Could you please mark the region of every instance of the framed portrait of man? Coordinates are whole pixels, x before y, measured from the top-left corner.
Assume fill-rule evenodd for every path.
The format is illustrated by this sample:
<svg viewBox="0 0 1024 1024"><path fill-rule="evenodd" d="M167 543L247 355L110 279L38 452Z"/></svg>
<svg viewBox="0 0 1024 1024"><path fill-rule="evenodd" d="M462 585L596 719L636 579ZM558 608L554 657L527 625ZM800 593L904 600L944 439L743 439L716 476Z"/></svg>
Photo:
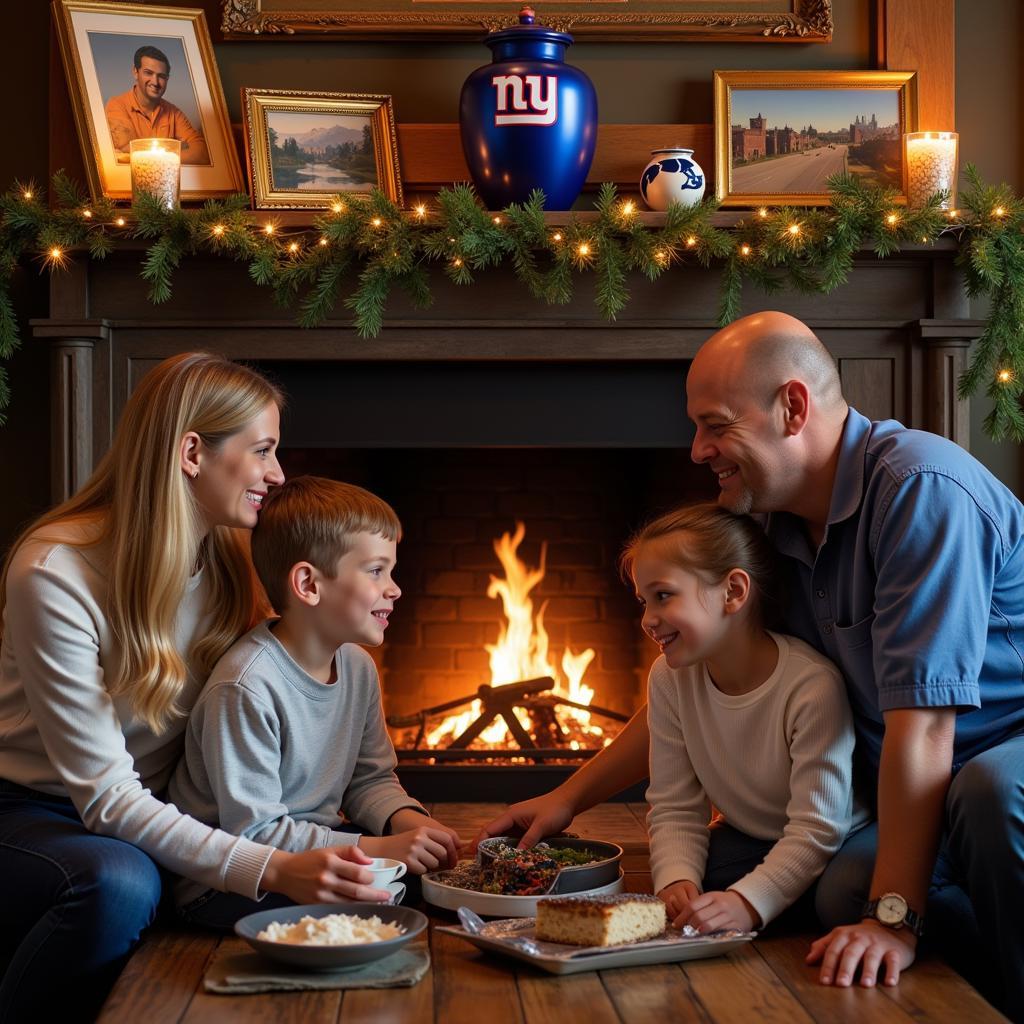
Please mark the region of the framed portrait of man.
<svg viewBox="0 0 1024 1024"><path fill-rule="evenodd" d="M53 11L91 194L121 200L131 198L129 146L135 138L173 138L181 142L181 198L196 201L246 190L203 11L94 0L54 0Z"/></svg>

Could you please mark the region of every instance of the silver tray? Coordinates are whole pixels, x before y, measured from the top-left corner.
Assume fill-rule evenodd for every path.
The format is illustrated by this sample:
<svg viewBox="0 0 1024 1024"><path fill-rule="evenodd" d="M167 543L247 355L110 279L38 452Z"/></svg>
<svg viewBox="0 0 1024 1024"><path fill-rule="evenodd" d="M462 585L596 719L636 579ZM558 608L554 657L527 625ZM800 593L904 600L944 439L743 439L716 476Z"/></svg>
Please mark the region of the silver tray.
<svg viewBox="0 0 1024 1024"><path fill-rule="evenodd" d="M550 973L562 975L617 968L687 961L723 955L754 939L756 933L731 931L707 935L687 936L671 928L660 938L627 946L609 947L576 947L535 940L533 917L486 922L480 933L472 934L460 926L436 926L436 930L452 934L482 949L524 961Z"/></svg>

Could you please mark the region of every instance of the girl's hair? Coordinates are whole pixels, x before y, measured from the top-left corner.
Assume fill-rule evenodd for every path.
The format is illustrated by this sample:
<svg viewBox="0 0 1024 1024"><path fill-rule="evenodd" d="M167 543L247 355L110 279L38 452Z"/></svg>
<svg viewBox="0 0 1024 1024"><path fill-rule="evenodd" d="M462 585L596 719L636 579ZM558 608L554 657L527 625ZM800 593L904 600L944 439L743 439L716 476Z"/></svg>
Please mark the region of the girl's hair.
<svg viewBox="0 0 1024 1024"><path fill-rule="evenodd" d="M120 665L106 684L112 696L127 696L132 710L158 734L182 711L176 703L187 677L185 657L175 646L175 621L190 575L202 564L209 582L210 627L190 651L204 675L256 618L262 602L249 559L247 530L215 526L204 536L200 510L179 463L180 442L186 433L194 431L213 453L271 404L284 405L280 391L254 370L209 353L185 353L167 359L146 374L127 401L109 449L80 492L37 519L18 537L6 558L0 578L0 640L8 570L16 552L29 535L81 545L107 542L111 555L106 614L121 651ZM98 524L95 539L72 541L46 534L46 527L70 522Z"/></svg>
<svg viewBox="0 0 1024 1024"><path fill-rule="evenodd" d="M699 503L685 506L657 517L639 529L628 541L620 557L620 569L626 582L632 582L634 568L641 548L657 540L659 553L671 563L692 573L708 586L719 584L737 567L750 576L752 595L751 609L758 623L766 625L769 618L774 621L778 612L778 560L773 547L759 525L748 516L736 514L713 503Z"/></svg>

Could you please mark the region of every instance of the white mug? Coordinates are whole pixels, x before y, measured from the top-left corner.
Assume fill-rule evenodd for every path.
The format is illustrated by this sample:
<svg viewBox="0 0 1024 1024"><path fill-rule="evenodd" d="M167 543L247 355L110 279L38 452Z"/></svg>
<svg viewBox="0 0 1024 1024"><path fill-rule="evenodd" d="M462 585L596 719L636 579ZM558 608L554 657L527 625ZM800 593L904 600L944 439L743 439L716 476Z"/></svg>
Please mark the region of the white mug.
<svg viewBox="0 0 1024 1024"><path fill-rule="evenodd" d="M373 886L379 889L384 887L389 883L402 877L407 872L407 865L399 860L387 858L373 858L371 863L367 866L374 876Z"/></svg>

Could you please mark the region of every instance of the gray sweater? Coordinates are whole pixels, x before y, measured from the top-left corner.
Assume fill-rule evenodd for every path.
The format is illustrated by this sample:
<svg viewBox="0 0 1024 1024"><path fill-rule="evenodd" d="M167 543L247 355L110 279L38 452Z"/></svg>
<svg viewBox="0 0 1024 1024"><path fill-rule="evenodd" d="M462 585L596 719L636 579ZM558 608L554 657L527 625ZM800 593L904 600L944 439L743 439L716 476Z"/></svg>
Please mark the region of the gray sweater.
<svg viewBox="0 0 1024 1024"><path fill-rule="evenodd" d="M335 654L335 682L327 685L312 678L291 657L264 622L239 640L219 661L192 712L186 732L185 751L169 786L169 798L179 809L197 819L253 841L295 852L321 847L354 844L360 835L334 831L343 823L339 811L372 834L382 834L391 815L403 808L425 809L402 789L395 775L396 757L385 726L376 667L367 653L355 644L344 644ZM179 884L178 903L188 903L203 893L202 886Z"/></svg>

